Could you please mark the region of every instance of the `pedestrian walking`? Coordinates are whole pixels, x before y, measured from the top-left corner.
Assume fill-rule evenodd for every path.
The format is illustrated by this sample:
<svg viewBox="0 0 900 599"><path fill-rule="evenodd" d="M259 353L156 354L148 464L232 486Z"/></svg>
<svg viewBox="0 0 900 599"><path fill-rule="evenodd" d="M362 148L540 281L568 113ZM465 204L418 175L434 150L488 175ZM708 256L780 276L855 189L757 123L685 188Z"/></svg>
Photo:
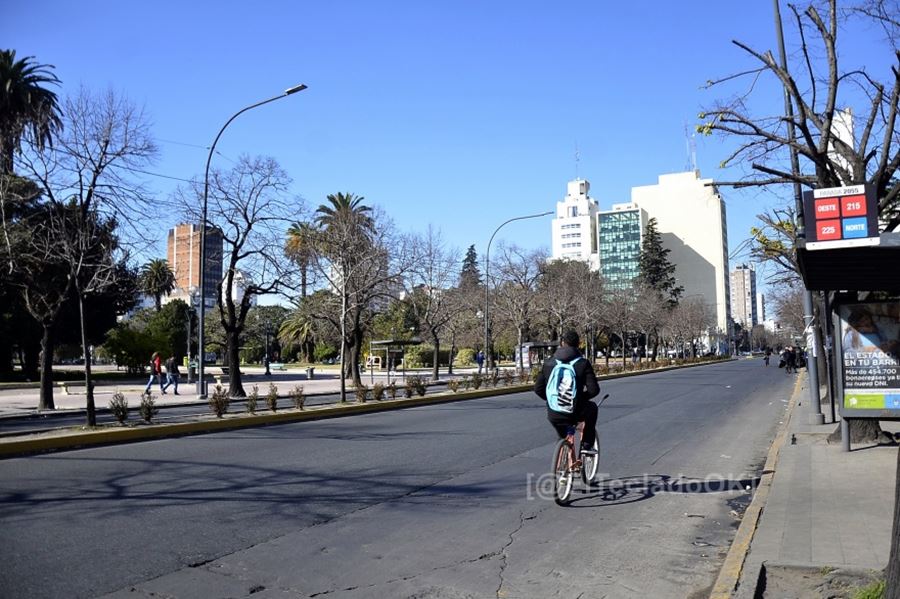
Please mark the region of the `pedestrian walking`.
<svg viewBox="0 0 900 599"><path fill-rule="evenodd" d="M179 395L178 388L180 373L177 360L175 356L171 356L165 361L166 383L162 388L164 393L167 388L174 385L174 395Z"/></svg>
<svg viewBox="0 0 900 599"><path fill-rule="evenodd" d="M159 383L161 394L166 394L163 384L162 373L162 361L159 352L153 352L149 365L150 367L150 376L144 391L144 395L148 395L152 386L155 381Z"/></svg>
<svg viewBox="0 0 900 599"><path fill-rule="evenodd" d="M767 368L769 366L771 353L772 353L770 349L766 348L764 356L764 364Z"/></svg>
<svg viewBox="0 0 900 599"><path fill-rule="evenodd" d="M484 359L485 359L483 351L479 351L476 355L475 360L478 366L478 372L479 376L482 372L482 370L484 363Z"/></svg>

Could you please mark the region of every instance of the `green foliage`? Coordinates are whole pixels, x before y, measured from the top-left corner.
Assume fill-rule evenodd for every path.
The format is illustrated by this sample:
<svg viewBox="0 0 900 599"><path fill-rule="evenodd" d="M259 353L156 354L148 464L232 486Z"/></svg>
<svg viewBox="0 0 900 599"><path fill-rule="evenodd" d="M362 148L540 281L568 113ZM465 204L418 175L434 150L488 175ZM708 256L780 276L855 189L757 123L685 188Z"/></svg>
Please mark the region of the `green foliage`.
<svg viewBox="0 0 900 599"><path fill-rule="evenodd" d="M154 298L156 310L161 310L161 299L163 295L167 295L175 289L175 276L166 259L153 259L146 263L142 268L139 281L140 287L146 294Z"/></svg>
<svg viewBox="0 0 900 599"><path fill-rule="evenodd" d="M476 288L482 284L481 276L476 252L474 244L469 246L464 257L460 274L459 287L465 289L472 289Z"/></svg>
<svg viewBox="0 0 900 599"><path fill-rule="evenodd" d="M304 409L305 401L306 397L304 393L304 387L301 385L297 385L292 389L291 396L295 409L302 410Z"/></svg>
<svg viewBox="0 0 900 599"><path fill-rule="evenodd" d="M230 402L228 394L221 385L216 385L213 393L209 396L208 401L210 407L217 417L220 418L226 413L227 413Z"/></svg>
<svg viewBox="0 0 900 599"><path fill-rule="evenodd" d="M330 344L322 343L317 343L314 350L314 358L316 362L323 362L328 359L338 357L339 350Z"/></svg>
<svg viewBox="0 0 900 599"><path fill-rule="evenodd" d="M383 399L385 392L385 385L379 382L373 384L372 391L372 396L373 400L377 401L381 401Z"/></svg>
<svg viewBox="0 0 900 599"><path fill-rule="evenodd" d="M251 391L248 395L246 399L246 406L247 412L251 414L255 414L257 407L259 394L257 385L252 385Z"/></svg>
<svg viewBox="0 0 900 599"><path fill-rule="evenodd" d="M472 384L472 379L468 376L464 376L462 379L462 383L463 389L467 391L471 386Z"/></svg>
<svg viewBox="0 0 900 599"><path fill-rule="evenodd" d="M278 390L277 386L270 382L269 386L269 390L266 397L266 401L267 405L272 412L277 412Z"/></svg>
<svg viewBox="0 0 900 599"><path fill-rule="evenodd" d="M142 395L139 411L142 419L149 424L152 422L153 417L158 414L158 408L155 404L155 396L150 393Z"/></svg>
<svg viewBox="0 0 900 599"><path fill-rule="evenodd" d="M461 366L472 366L475 362L475 357L476 353L474 349L470 348L461 348L458 352L455 358L455 364Z"/></svg>
<svg viewBox="0 0 900 599"><path fill-rule="evenodd" d="M434 349L433 345L423 344L421 345L409 346L405 349L404 356L408 368L428 368L433 367L434 357ZM449 363L450 356L448 348L440 350L438 359L441 365L445 365Z"/></svg>
<svg viewBox="0 0 900 599"><path fill-rule="evenodd" d="M109 407L116 420L121 424L124 424L128 417L128 401L122 393L117 391L112 397L109 403Z"/></svg>
<svg viewBox="0 0 900 599"><path fill-rule="evenodd" d="M886 588L886 580L878 580L854 591L853 599L881 599L885 596Z"/></svg>
<svg viewBox="0 0 900 599"><path fill-rule="evenodd" d="M151 354L164 342L159 338L155 338L150 332L134 328L131 324L124 322L116 326L108 335L103 347L103 352L114 360L117 365L125 367L129 373L135 374L143 371L148 364Z"/></svg>
<svg viewBox="0 0 900 599"><path fill-rule="evenodd" d="M675 305L683 291L683 287L677 285L676 275L676 266L670 262L668 256L670 250L664 247L661 236L657 229L657 222L655 218L650 218L646 226L639 259L639 280L651 288L659 292L671 305Z"/></svg>

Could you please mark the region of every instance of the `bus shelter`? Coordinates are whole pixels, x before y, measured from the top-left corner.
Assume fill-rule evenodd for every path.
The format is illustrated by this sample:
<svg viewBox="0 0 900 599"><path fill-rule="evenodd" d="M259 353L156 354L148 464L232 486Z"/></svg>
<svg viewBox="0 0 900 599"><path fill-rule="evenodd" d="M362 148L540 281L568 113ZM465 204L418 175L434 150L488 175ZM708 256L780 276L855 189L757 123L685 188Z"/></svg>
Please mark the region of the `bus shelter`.
<svg viewBox="0 0 900 599"><path fill-rule="evenodd" d="M415 338L411 339L398 339L376 340L370 341L369 348L369 357L366 362L370 373L370 382L374 384L375 369L382 370L387 369L389 378L396 370L396 364L401 364L401 376L405 379L406 366L405 355L405 347L422 344L421 339Z"/></svg>

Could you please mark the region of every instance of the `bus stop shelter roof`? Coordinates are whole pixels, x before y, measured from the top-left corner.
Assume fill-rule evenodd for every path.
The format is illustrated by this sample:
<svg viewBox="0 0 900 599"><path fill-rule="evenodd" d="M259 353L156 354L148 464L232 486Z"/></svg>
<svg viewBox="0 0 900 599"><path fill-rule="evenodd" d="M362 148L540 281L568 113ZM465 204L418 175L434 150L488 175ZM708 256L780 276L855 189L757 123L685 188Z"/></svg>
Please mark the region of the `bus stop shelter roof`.
<svg viewBox="0 0 900 599"><path fill-rule="evenodd" d="M801 245L797 252L798 264L807 289L818 291L838 291L842 290L863 291L883 291L900 292L900 231L880 234L880 245L816 250L808 250Z"/></svg>

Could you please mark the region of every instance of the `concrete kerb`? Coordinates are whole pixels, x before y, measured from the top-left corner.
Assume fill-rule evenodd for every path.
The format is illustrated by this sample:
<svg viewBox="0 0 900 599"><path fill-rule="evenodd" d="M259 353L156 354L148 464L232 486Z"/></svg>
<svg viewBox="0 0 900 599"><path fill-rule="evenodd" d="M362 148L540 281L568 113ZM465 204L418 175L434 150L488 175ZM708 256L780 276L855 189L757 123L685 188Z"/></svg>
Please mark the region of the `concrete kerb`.
<svg viewBox="0 0 900 599"><path fill-rule="evenodd" d="M777 432L769 451L760 477L760 481L752 500L744 515L709 597L711 599L730 599L737 588L750 547L771 489L779 454L785 442L797 400L801 392L803 381L809 376L805 369L803 375L798 377L789 403L788 412Z"/></svg>
<svg viewBox="0 0 900 599"><path fill-rule="evenodd" d="M72 430L68 432L54 432L27 438L0 438L0 458L84 447L180 436L277 424L315 420L414 407L433 404L446 403L531 391L534 385L530 384L440 394L416 398L375 401L310 407L302 410L292 409L274 413L240 414L227 414L220 419L208 414L193 422L141 425L134 427L105 427L100 430ZM723 360L604 375L597 378L601 381L692 367L711 365L735 360ZM330 392L320 395L334 395Z"/></svg>

